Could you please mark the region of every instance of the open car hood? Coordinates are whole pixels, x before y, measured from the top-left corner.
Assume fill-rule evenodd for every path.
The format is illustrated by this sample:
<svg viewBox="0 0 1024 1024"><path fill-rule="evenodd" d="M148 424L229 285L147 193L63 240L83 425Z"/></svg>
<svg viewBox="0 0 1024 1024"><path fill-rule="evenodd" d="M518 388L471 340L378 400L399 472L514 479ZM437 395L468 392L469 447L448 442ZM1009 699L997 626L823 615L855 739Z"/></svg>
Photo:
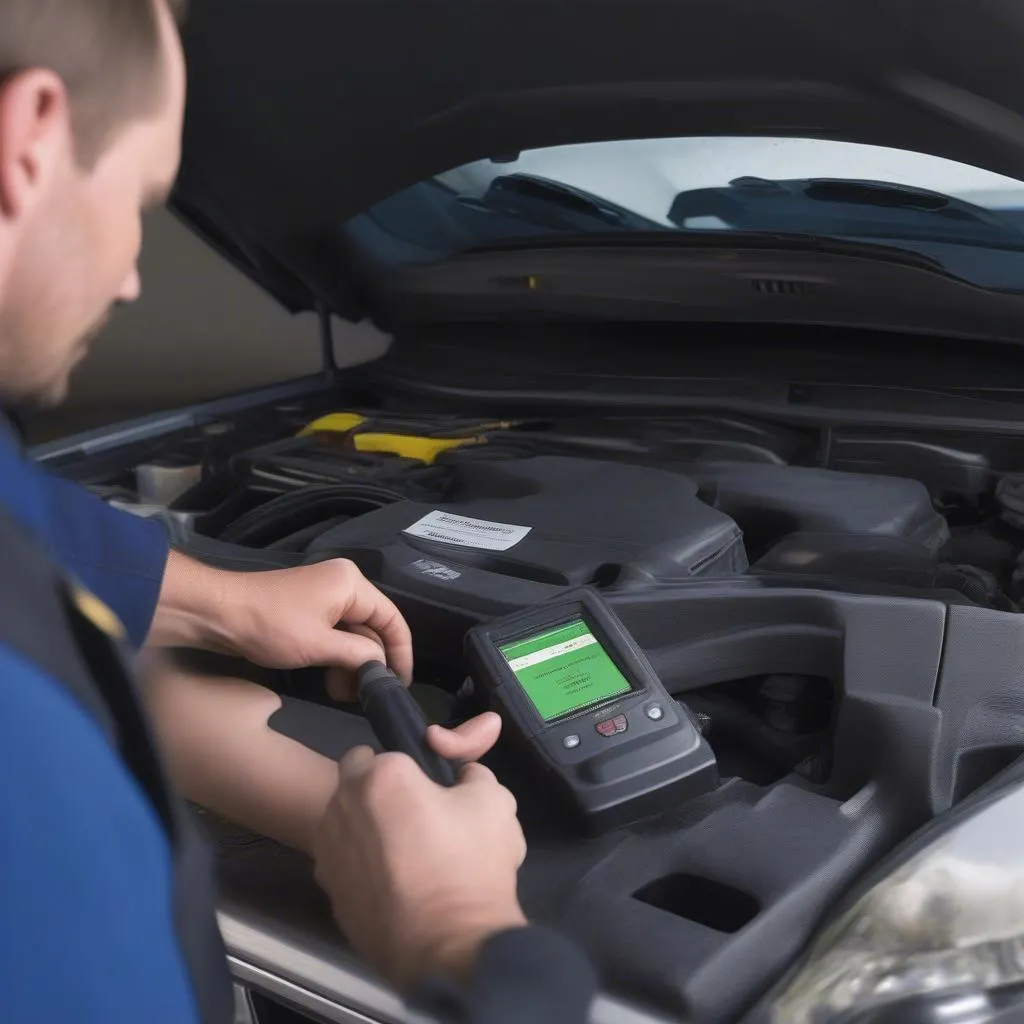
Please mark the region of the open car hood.
<svg viewBox="0 0 1024 1024"><path fill-rule="evenodd" d="M546 146L617 139L750 134L846 140L920 151L1024 179L1024 9L1017 0L699 0L494 0L485 4L380 0L205 0L194 5L184 36L191 73L183 168L172 204L179 214L245 272L293 310L325 306L350 317L366 312L349 286L337 234L345 220L409 185L467 162Z"/></svg>

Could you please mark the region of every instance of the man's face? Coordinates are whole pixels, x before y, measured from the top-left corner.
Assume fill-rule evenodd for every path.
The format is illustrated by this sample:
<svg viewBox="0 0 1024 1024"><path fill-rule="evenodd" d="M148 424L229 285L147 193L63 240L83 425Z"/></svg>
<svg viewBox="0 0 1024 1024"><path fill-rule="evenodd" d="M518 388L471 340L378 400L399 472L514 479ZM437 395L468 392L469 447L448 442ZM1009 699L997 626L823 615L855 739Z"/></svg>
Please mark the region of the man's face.
<svg viewBox="0 0 1024 1024"><path fill-rule="evenodd" d="M13 403L51 406L65 399L72 370L81 360L115 304L134 301L141 294L137 263L141 246L143 211L164 198L178 170L185 89L184 64L176 30L161 2L163 60L160 65L159 102L151 115L119 125L97 161L86 169L78 162L70 116L62 116L59 99L46 99L46 72L35 82L40 94L26 107L25 97L13 96L14 113L4 116L3 105L10 97L0 96L0 164L0 225L0 398Z"/></svg>

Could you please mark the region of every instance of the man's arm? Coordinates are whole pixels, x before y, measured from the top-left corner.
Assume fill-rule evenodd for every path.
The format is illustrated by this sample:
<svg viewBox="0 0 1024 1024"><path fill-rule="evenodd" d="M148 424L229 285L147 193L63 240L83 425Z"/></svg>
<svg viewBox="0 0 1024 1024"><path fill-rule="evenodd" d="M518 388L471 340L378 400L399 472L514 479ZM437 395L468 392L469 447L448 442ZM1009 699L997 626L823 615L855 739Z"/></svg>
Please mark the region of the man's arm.
<svg viewBox="0 0 1024 1024"><path fill-rule="evenodd" d="M156 647L191 647L238 655L265 668L293 669L328 665L328 691L336 698L352 697L352 674L366 662L380 659L383 653L391 667L407 682L411 679L413 663L412 638L408 627L396 606L365 578L351 561L338 559L295 568L252 573L229 572L206 566L176 552L171 553L148 643Z"/></svg>
<svg viewBox="0 0 1024 1024"><path fill-rule="evenodd" d="M143 691L175 785L188 799L242 826L310 854L313 833L336 785L336 763L270 728L269 720L282 704L278 694L245 680L187 673L169 664L151 664L142 674Z"/></svg>
<svg viewBox="0 0 1024 1024"><path fill-rule="evenodd" d="M412 644L410 632L397 608L347 560L335 560L297 568L255 573L238 573L212 568L171 549L165 525L115 509L81 486L32 466L50 544L58 561L69 568L120 617L134 646L190 647L238 655L266 668L330 667L328 689L335 698L351 697L351 673L366 661L379 659L382 649L389 664L406 681L412 675Z"/></svg>
<svg viewBox="0 0 1024 1024"><path fill-rule="evenodd" d="M449 790L434 784L408 757L359 749L350 753L339 765L338 785L315 836L316 877L331 898L336 921L357 950L386 978L427 1010L458 1024L585 1024L596 991L597 978L583 953L560 935L528 926L516 894L517 873L525 854L525 841L517 820L515 798L479 763L466 766L457 785ZM450 736L435 731L430 742L440 754L451 756Z"/></svg>
<svg viewBox="0 0 1024 1024"><path fill-rule="evenodd" d="M158 1024L192 1024L198 1020L194 997L174 932L171 895L172 871L168 842L154 812L95 723L63 688L11 650L0 647L0 677L5 693L0 725L0 899L4 922L0 934L0 1004L5 1021L76 1021L85 1024L134 1024L141 1019Z"/></svg>
<svg viewBox="0 0 1024 1024"><path fill-rule="evenodd" d="M59 563L67 567L118 615L136 649L147 642L154 647L190 647L237 655L267 668L293 669L326 666L328 692L338 700L353 696L353 674L363 663L382 657L405 681L411 680L413 660L411 633L397 608L348 561L340 559L292 569L253 573L231 572L210 567L171 549L165 524L113 508L80 485L52 475L30 462L24 465L31 478L32 515Z"/></svg>
<svg viewBox="0 0 1024 1024"><path fill-rule="evenodd" d="M274 731L268 722L282 704L279 695L245 680L189 673L158 657L144 661L142 686L175 783L187 798L245 827L306 853L312 853L313 835L337 786L337 763ZM493 746L500 731L500 718L487 713L453 730L434 729L431 740L442 744L446 756L465 761L477 759Z"/></svg>
<svg viewBox="0 0 1024 1024"><path fill-rule="evenodd" d="M376 757L364 748L339 765L268 729L268 720L281 703L277 695L243 680L189 676L167 665L144 683L175 778L187 796L239 823L317 857L319 880L333 900L340 924L354 944L391 980L404 986L418 1007L451 1024L584 1024L597 987L596 975L584 954L566 938L546 929L527 926L515 896L515 876L523 845L512 798L487 770L474 765L453 793L439 789L408 759L391 755ZM469 762L483 755L496 741L501 725L496 715L485 714L452 731L432 727L429 741L441 755Z"/></svg>

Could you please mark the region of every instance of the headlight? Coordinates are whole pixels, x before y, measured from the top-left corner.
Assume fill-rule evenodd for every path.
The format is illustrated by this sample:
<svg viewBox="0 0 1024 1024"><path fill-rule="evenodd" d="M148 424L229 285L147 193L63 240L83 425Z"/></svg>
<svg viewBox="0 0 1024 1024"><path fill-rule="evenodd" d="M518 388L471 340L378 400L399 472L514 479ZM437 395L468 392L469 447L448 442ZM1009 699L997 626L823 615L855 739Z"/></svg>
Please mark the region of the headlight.
<svg viewBox="0 0 1024 1024"><path fill-rule="evenodd" d="M937 839L904 862L822 933L808 960L773 1008L775 1024L837 1024L870 1010L909 999L950 996L960 992L989 991L1024 981L1024 785L1018 783L987 798Z"/></svg>

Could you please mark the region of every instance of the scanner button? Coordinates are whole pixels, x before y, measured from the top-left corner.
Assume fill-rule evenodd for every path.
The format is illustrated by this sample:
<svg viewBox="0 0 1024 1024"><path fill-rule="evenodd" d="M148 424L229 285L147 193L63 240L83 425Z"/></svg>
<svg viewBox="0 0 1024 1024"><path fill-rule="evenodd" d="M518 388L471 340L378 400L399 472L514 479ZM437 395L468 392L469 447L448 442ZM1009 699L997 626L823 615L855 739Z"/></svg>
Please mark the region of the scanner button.
<svg viewBox="0 0 1024 1024"><path fill-rule="evenodd" d="M582 738L576 734L571 734L564 737L562 742L563 747L570 750L579 747Z"/></svg>
<svg viewBox="0 0 1024 1024"><path fill-rule="evenodd" d="M660 704L652 704L645 708L645 713L648 718L653 721L660 721L664 716L664 711Z"/></svg>
<svg viewBox="0 0 1024 1024"><path fill-rule="evenodd" d="M627 731L628 727L628 721L625 715L619 715L612 718L596 723L596 731L602 736L607 738Z"/></svg>

